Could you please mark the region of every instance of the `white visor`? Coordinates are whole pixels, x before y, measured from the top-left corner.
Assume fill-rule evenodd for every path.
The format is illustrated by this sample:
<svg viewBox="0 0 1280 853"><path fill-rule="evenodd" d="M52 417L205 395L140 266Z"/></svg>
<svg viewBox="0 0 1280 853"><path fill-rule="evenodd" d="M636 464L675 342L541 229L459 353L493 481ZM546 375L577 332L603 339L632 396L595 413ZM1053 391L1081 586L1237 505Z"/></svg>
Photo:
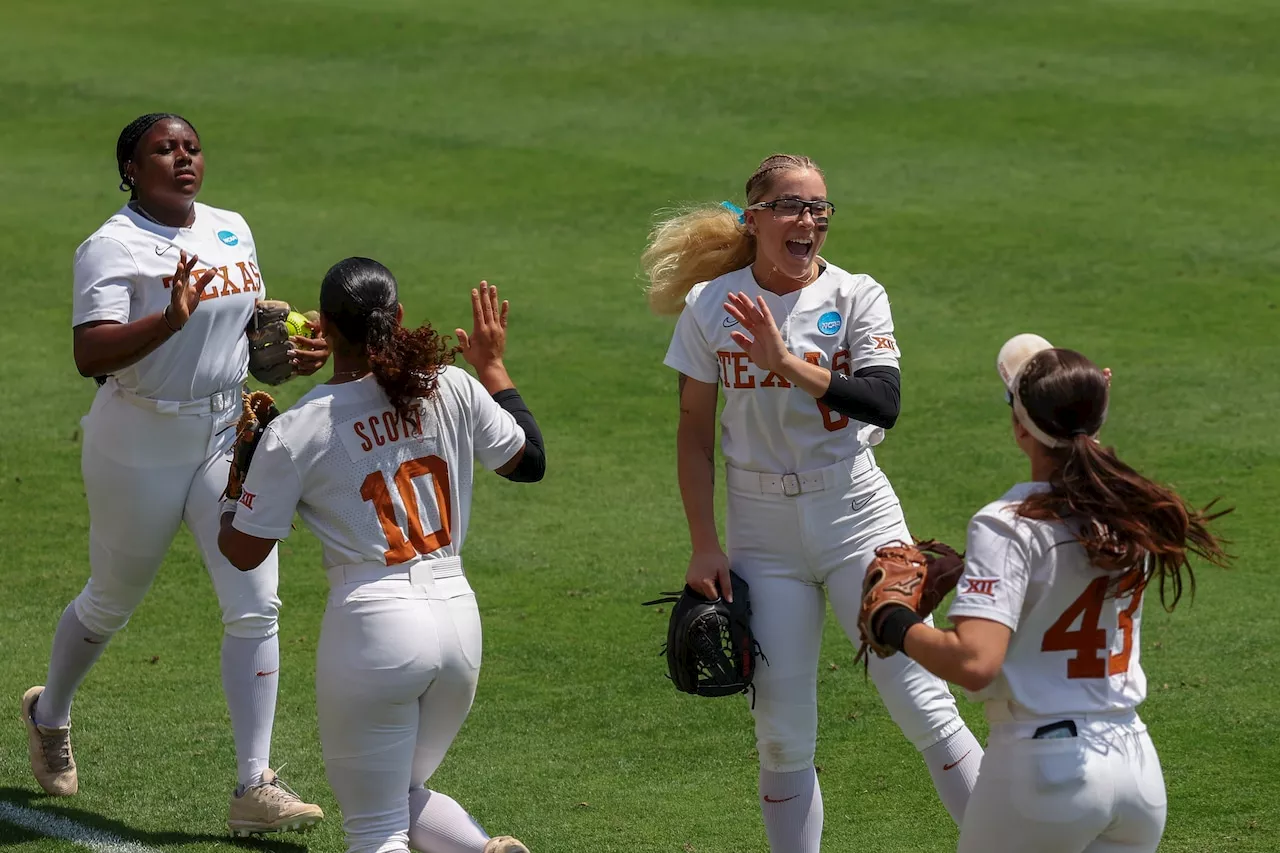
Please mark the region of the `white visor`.
<svg viewBox="0 0 1280 853"><path fill-rule="evenodd" d="M1009 339L1002 347L997 358L997 369L1006 388L1006 399L1012 405L1015 415L1024 428L1039 442L1050 448L1058 448L1066 446L1071 442L1050 436L1037 426L1027 412L1016 392L1019 376L1026 364L1037 354L1054 346L1044 338L1036 334L1024 333Z"/></svg>

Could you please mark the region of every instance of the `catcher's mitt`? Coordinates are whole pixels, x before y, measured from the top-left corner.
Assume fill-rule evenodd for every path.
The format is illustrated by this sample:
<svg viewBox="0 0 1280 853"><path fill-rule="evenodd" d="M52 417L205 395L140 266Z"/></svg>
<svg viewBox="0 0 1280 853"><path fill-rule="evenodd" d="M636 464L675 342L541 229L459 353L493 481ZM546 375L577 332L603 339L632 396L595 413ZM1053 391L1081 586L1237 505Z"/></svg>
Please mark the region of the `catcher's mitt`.
<svg viewBox="0 0 1280 853"><path fill-rule="evenodd" d="M922 619L929 616L947 594L957 585L964 570L964 557L948 545L928 539L912 545L898 542L879 548L864 577L862 603L858 623L862 641L855 661L867 659L868 648L882 658L890 657L900 650L884 643L877 633L882 618L894 606L907 606Z"/></svg>
<svg viewBox="0 0 1280 853"><path fill-rule="evenodd" d="M289 340L290 336L286 322L291 309L288 303L277 300L261 300L256 303L254 312L246 329L249 345L249 372L258 381L271 385L278 385L292 377L295 371L291 362L294 346Z"/></svg>
<svg viewBox="0 0 1280 853"><path fill-rule="evenodd" d="M279 413L271 396L264 390L243 394L243 411L236 427L236 438L233 446L227 486L223 496L230 502L239 502L253 454L267 426Z"/></svg>
<svg viewBox="0 0 1280 853"><path fill-rule="evenodd" d="M682 692L709 697L715 697L747 692L754 678L756 657L765 658L750 629L749 585L736 574L730 571L733 599L730 603L723 598L707 599L687 585L681 593L664 593L666 597L642 603L646 606L664 603L674 603L669 620L667 642L662 652L667 658L669 677Z"/></svg>

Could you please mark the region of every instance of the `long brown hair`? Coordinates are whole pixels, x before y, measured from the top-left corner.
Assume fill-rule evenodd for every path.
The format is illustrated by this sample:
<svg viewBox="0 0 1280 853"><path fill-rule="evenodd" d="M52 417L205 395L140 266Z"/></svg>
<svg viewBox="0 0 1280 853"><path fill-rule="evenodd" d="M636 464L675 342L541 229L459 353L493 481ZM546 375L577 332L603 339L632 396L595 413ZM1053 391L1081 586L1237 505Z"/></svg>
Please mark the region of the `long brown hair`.
<svg viewBox="0 0 1280 853"><path fill-rule="evenodd" d="M378 261L354 256L339 262L328 271L321 285L321 312L332 321L348 345L365 354L375 379L402 418L412 417L415 400L432 396L437 388L440 369L453 362L456 349L427 322L412 331L401 326L397 319L398 286L392 273Z"/></svg>
<svg viewBox="0 0 1280 853"><path fill-rule="evenodd" d="M1104 447L1094 438L1106 418L1109 396L1107 378L1095 364L1077 351L1055 348L1038 352L1020 372L1015 392L1035 425L1050 437L1068 442L1064 447L1047 450L1059 463L1048 490L1030 495L1018 506L1017 513L1026 518L1061 521L1070 527L1095 567L1118 574L1113 589L1140 589L1158 577L1162 604L1172 611L1187 585L1194 597L1195 580L1188 556L1193 554L1215 565L1225 566L1230 558L1221 541L1208 529L1209 523L1232 510L1214 510L1216 499L1201 509L1191 507L1172 489L1149 480L1118 458L1114 448Z"/></svg>
<svg viewBox="0 0 1280 853"><path fill-rule="evenodd" d="M686 296L695 285L750 265L755 260L756 238L745 230L736 213L718 204L688 208L658 222L650 232L648 244L641 259L649 284L646 291L651 308L656 314L680 314ZM744 185L747 206L761 201L769 192L780 173L793 170L811 170L823 174L816 162L804 155L774 154L763 160Z"/></svg>

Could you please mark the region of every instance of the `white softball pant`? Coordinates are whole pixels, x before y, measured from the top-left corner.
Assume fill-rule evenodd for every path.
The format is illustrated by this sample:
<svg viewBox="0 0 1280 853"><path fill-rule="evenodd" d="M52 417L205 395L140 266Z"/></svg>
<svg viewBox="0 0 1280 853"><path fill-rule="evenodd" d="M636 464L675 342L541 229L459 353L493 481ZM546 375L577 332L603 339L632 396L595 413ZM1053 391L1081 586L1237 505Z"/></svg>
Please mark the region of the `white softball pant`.
<svg viewBox="0 0 1280 853"><path fill-rule="evenodd" d="M225 633L243 638L267 638L278 631L277 554L275 548L254 572L240 572L223 557L216 544L219 527L218 501L226 486L235 424L241 412L241 389L233 388L205 400L167 404L134 397L110 379L98 391L87 417L83 418L82 472L90 515L90 579L74 603L76 617L91 631L108 637L123 628L146 594L181 524L185 521L199 548L219 600Z"/></svg>
<svg viewBox="0 0 1280 853"><path fill-rule="evenodd" d="M331 592L323 620L317 655L317 709L326 774L341 808L348 850L354 853L380 853L408 850L411 789L421 788L439 765L466 718L474 698L481 662L481 626L476 600L457 557L420 561L407 569L369 564L330 569Z"/></svg>
<svg viewBox="0 0 1280 853"><path fill-rule="evenodd" d="M817 471L785 475L759 474L728 467L727 551L731 566L750 586L752 629L768 662L757 663L753 712L761 767L783 773L806 768L813 764L817 734L817 674L825 608L824 590L846 635L856 644L864 573L878 547L894 540L912 541L896 493L868 450L853 459ZM920 751L956 733L964 724L947 684L904 655L881 659L872 654L869 673L894 722Z"/></svg>
<svg viewBox="0 0 1280 853"><path fill-rule="evenodd" d="M1162 835L1167 813L1166 792L1160 763L1145 726L1135 714L1069 717L1076 723L1078 737L1031 739L1035 729L1058 719L1011 722L1006 713L993 718L989 702L990 735L977 783L970 797L962 824L958 852L968 853L1155 853Z"/></svg>

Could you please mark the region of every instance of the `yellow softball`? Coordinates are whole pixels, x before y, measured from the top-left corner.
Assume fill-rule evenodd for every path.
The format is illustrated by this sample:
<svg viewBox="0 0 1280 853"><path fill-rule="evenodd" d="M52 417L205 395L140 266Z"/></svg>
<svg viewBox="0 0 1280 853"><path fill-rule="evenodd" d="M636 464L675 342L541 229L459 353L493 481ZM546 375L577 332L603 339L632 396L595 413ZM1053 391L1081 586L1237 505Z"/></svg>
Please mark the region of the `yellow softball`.
<svg viewBox="0 0 1280 853"><path fill-rule="evenodd" d="M290 336L303 336L310 337L312 333L306 316L296 311L291 310L286 319L286 326Z"/></svg>

